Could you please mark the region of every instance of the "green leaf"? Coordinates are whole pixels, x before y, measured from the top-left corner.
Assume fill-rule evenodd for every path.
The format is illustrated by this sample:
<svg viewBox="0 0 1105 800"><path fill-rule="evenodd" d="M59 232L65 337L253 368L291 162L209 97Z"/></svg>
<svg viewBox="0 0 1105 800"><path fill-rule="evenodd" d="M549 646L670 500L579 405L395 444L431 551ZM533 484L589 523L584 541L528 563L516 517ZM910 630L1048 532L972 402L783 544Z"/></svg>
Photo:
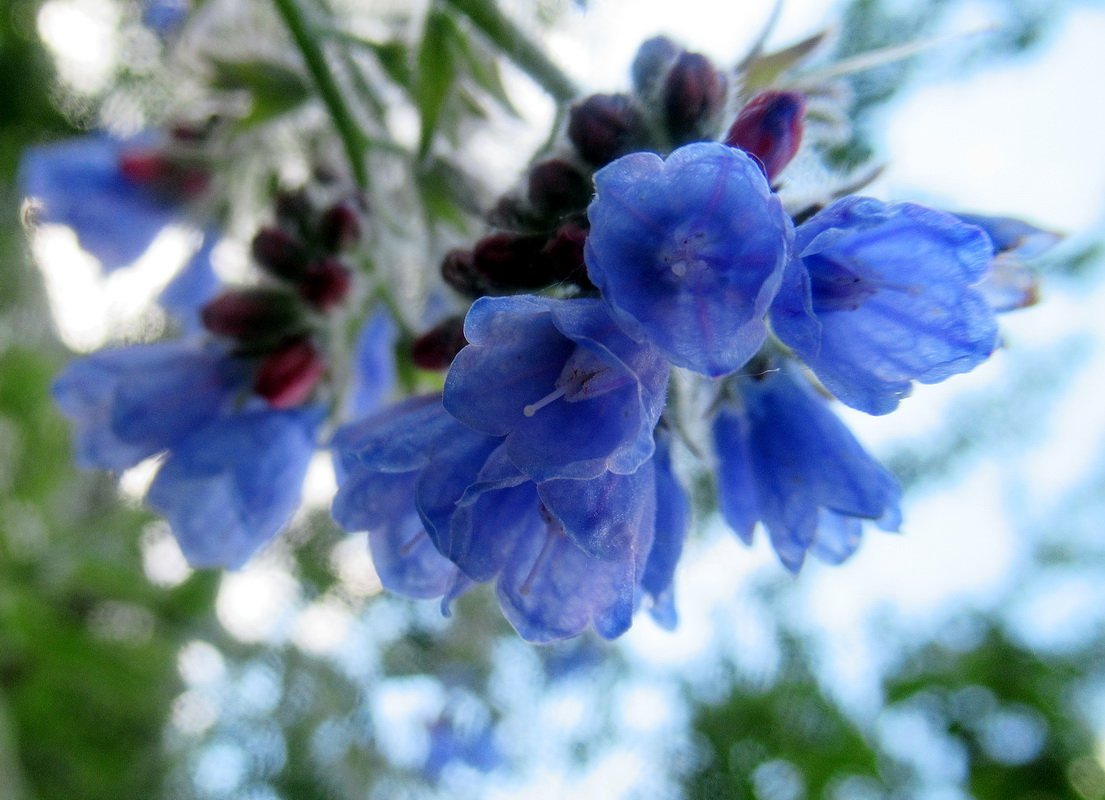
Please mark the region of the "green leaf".
<svg viewBox="0 0 1105 800"><path fill-rule="evenodd" d="M744 86L749 90L759 89L769 85L785 72L800 63L817 50L817 48L827 40L828 31L823 31L782 50L759 56L749 61L744 74Z"/></svg>
<svg viewBox="0 0 1105 800"><path fill-rule="evenodd" d="M432 9L427 16L418 57L417 101L421 120L421 131L418 155L423 158L429 151L444 107L456 79L457 70L455 44L458 34L453 20L439 11Z"/></svg>
<svg viewBox="0 0 1105 800"><path fill-rule="evenodd" d="M310 97L310 88L298 73L282 65L262 60L234 61L214 58L211 63L213 71L212 84L215 88L230 91L248 91L252 99L252 110L240 123L245 126L255 125L295 109Z"/></svg>
<svg viewBox="0 0 1105 800"><path fill-rule="evenodd" d="M498 61L488 49L473 47L470 38L460 35L456 41L458 54L464 61L468 75L477 86L485 91L513 116L518 117L519 113L511 101L502 82Z"/></svg>

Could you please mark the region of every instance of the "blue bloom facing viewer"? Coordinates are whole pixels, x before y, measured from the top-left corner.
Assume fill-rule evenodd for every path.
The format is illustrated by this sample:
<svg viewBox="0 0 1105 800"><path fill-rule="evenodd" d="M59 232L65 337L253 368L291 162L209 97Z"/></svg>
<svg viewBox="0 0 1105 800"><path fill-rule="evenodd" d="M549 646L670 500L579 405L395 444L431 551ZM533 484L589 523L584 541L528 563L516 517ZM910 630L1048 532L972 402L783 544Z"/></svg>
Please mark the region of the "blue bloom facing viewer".
<svg viewBox="0 0 1105 800"><path fill-rule="evenodd" d="M896 530L900 522L899 503L900 489L894 477L871 457L803 377L793 376L786 366L754 376L743 376L730 380L731 399L719 410L712 432L719 461L718 484L720 510L727 523L746 542L750 542L755 524L761 520L782 563L794 572L800 568L808 551L833 564L847 559L859 544L863 520L871 520L886 530Z"/></svg>
<svg viewBox="0 0 1105 800"><path fill-rule="evenodd" d="M665 161L652 153L636 153L621 158L595 173L596 197L587 211L592 227L584 250L589 275L625 330L634 338L651 342L673 363L715 378L738 370L763 344L767 331L764 318L780 284L794 229L758 164L743 151L718 143L695 143L675 150Z"/></svg>
<svg viewBox="0 0 1105 800"><path fill-rule="evenodd" d="M44 223L65 225L73 229L81 246L99 260L104 270L111 271L128 265L139 258L165 226L181 218L182 208L180 200L127 177L120 163L129 148L147 146L147 139L117 140L102 134L83 137L27 149L19 171L22 191L40 204L39 219Z"/></svg>
<svg viewBox="0 0 1105 800"><path fill-rule="evenodd" d="M997 327L993 309L977 286L989 270L994 250L983 231L948 214L910 204L887 205L872 198L846 197L825 208L796 230L795 255L771 312L772 326L778 337L801 357L835 396L848 405L871 414L888 414L911 390L912 380L933 383L972 369L990 356L997 344Z"/></svg>

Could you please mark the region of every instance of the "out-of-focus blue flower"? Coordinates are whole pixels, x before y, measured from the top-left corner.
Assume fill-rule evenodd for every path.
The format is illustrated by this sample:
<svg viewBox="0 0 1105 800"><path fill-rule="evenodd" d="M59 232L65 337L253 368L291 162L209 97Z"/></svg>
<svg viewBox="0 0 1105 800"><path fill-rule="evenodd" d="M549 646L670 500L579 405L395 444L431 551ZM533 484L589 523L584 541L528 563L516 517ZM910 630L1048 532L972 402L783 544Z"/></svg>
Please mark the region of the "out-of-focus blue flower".
<svg viewBox="0 0 1105 800"><path fill-rule="evenodd" d="M654 537L641 581L642 587L652 598L650 613L659 625L669 630L675 627L678 619L674 599L673 582L675 570L681 555L691 516L690 503L685 491L672 470L669 435L657 429L656 450L654 457L656 484L656 517Z"/></svg>
<svg viewBox="0 0 1105 800"><path fill-rule="evenodd" d="M669 368L661 353L647 344L636 343L621 331L600 300L594 299L561 300L524 296L477 299L467 315L464 334L469 343L455 358L446 381L443 400L446 409L467 426L491 436L504 437L509 460L527 477L534 480L595 477L607 471L630 474L652 455L652 433L664 403Z"/></svg>
<svg viewBox="0 0 1105 800"><path fill-rule="evenodd" d="M986 274L993 253L989 238L979 229L945 213L910 204L887 205L870 198L845 197L820 212L796 230L795 254L772 310L772 326L781 340L794 349L833 394L848 405L871 414L889 413L911 390L911 382L935 383L975 367L990 355L997 343L997 327L992 309L976 287Z"/></svg>
<svg viewBox="0 0 1105 800"><path fill-rule="evenodd" d="M221 414L245 378L240 365L227 357L222 349L178 342L167 342L117 348L101 351L73 361L53 384L53 396L60 409L74 424L76 435L76 460L80 466L113 470L123 470L173 446Z"/></svg>
<svg viewBox="0 0 1105 800"><path fill-rule="evenodd" d="M224 416L174 445L145 497L148 504L166 517L188 561L195 566L206 567L221 566L238 567L278 533L298 506L301 488L315 444L322 413L312 408L278 411L262 408Z"/></svg>
<svg viewBox="0 0 1105 800"><path fill-rule="evenodd" d="M487 724L471 724L462 726L444 717L435 722L430 728L429 747L422 769L423 775L431 782L439 781L446 767L452 763L459 762L481 772L490 772L503 763L503 757L492 727Z"/></svg>
<svg viewBox="0 0 1105 800"><path fill-rule="evenodd" d="M347 417L353 419L360 418L382 407L394 392L396 387L396 371L395 346L398 335L397 326L386 308L380 306L369 318L362 328L354 344L353 363L353 384L348 406Z"/></svg>
<svg viewBox="0 0 1105 800"><path fill-rule="evenodd" d="M871 520L886 530L896 530L900 523L899 504L900 488L892 475L868 455L846 427L802 377L792 378L785 369L737 379L729 386L738 393L722 407L712 428L719 462L718 483L720 509L725 520L741 538L750 543L755 523L762 520L773 546L785 566L797 572L808 551L834 564L846 559L859 544L863 520Z"/></svg>
<svg viewBox="0 0 1105 800"><path fill-rule="evenodd" d="M181 211L180 201L128 177L121 168L121 160L129 147L144 147L149 143L142 139L122 141L98 134L27 149L19 170L22 192L41 204L40 218L44 223L66 225L73 229L81 246L100 261L104 269L109 271L128 265L141 256L164 227L179 218Z"/></svg>
<svg viewBox="0 0 1105 800"><path fill-rule="evenodd" d="M1035 303L1038 296L1038 282L1036 274L1025 262L1044 254L1063 238L1056 233L1040 229L1019 219L968 214L956 214L960 219L983 229L992 241L994 258L984 279L977 287L995 312L1004 312L1026 307Z"/></svg>
<svg viewBox="0 0 1105 800"><path fill-rule="evenodd" d="M186 19L190 9L190 2L186 0L144 0L142 7L142 20L145 25L162 36L167 36L175 32Z"/></svg>
<svg viewBox="0 0 1105 800"><path fill-rule="evenodd" d="M197 332L202 326L200 318L200 309L218 294L221 283L213 268L211 256L218 241L217 235L208 231L200 247L160 294L159 302L180 324L184 333Z"/></svg>
<svg viewBox="0 0 1105 800"><path fill-rule="evenodd" d="M597 194L588 211L591 227L585 250L588 273L624 329L634 338L653 342L673 363L715 377L737 371L759 348L767 335L764 317L780 284L793 233L792 224L755 161L740 150L717 143L695 143L676 150L665 161L652 153L636 153L620 158L595 174Z"/></svg>

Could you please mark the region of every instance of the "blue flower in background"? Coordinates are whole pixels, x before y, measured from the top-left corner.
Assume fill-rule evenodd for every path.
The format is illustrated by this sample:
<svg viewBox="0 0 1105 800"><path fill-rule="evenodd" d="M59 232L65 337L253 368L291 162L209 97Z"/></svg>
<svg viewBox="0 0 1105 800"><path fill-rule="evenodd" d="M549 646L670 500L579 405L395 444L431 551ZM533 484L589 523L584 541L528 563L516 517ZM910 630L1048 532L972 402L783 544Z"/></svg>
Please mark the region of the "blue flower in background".
<svg viewBox="0 0 1105 800"><path fill-rule="evenodd" d="M648 345L634 342L619 329L599 299L561 300L524 296L477 299L466 316L464 335L470 344L457 355L447 377L443 398L445 409L466 425L490 436L503 437L510 461L531 480L596 477L606 471L631 473L653 454L652 433L664 403L669 368L661 353Z"/></svg>
<svg viewBox="0 0 1105 800"><path fill-rule="evenodd" d="M669 433L658 429L656 435L656 450L654 458L656 485L656 516L654 537L641 581L642 588L652 597L651 615L664 629L673 629L678 622L672 586L675 570L682 553L684 541L690 524L691 512L689 498L673 471L671 463Z"/></svg>
<svg viewBox="0 0 1105 800"><path fill-rule="evenodd" d="M428 780L436 783L450 764L458 762L481 772L489 772L500 766L504 760L492 726L485 720L474 721L470 724L462 725L446 717L441 717L431 727L429 733L429 748L421 771Z"/></svg>
<svg viewBox="0 0 1105 800"><path fill-rule="evenodd" d="M52 394L62 413L72 420L76 434L76 460L80 466L122 471L175 445L225 411L246 377L242 367L218 347L176 342L167 342L117 348L101 351L73 361L55 381Z"/></svg>
<svg viewBox="0 0 1105 800"><path fill-rule="evenodd" d="M739 369L761 347L766 335L764 317L780 284L793 232L792 224L756 162L741 150L716 143L695 143L674 151L666 161L652 153L636 153L621 158L595 173L596 197L587 211L591 225L585 251L588 273L622 326L632 337L650 342L663 351L673 363L716 378Z"/></svg>
<svg viewBox="0 0 1105 800"><path fill-rule="evenodd" d="M1040 229L1019 219L968 214L956 214L962 221L982 228L990 238L993 248L993 259L984 280L977 287L995 312L1005 312L1032 305L1036 302L1038 294L1037 275L1025 262L1044 254L1063 238L1058 234Z"/></svg>
<svg viewBox="0 0 1105 800"><path fill-rule="evenodd" d="M792 378L785 368L754 377L738 378L729 385L738 395L722 407L714 423L713 434L719 462L718 476L719 505L725 521L746 542L750 542L756 521L763 522L773 546L785 566L797 572L808 551L834 564L845 560L859 544L863 520L871 520L886 530L896 530L900 523L899 500L901 491L893 476L865 452L851 433L802 377Z"/></svg>
<svg viewBox="0 0 1105 800"><path fill-rule="evenodd" d="M190 2L186 0L144 0L142 7L142 20L145 25L162 36L168 36L175 32L187 18L190 8Z"/></svg>
<svg viewBox="0 0 1105 800"><path fill-rule="evenodd" d="M889 413L911 390L911 382L935 383L971 369L989 357L997 343L997 328L993 311L977 287L989 268L994 250L983 231L950 215L911 204L887 205L871 198L847 197L826 208L797 229L793 262L788 267L783 286L773 306L771 320L776 335L802 358L836 397L852 407L873 414Z"/></svg>
<svg viewBox="0 0 1105 800"><path fill-rule="evenodd" d="M166 517L189 563L201 567L239 567L282 529L299 505L301 487L315 446L322 412L310 408L281 411L259 408L225 416L191 434L170 450L147 494L146 502Z"/></svg>
<svg viewBox="0 0 1105 800"><path fill-rule="evenodd" d="M119 140L102 135L93 135L27 149L20 168L21 191L41 204L40 219L44 223L65 225L73 229L81 246L98 259L105 270L110 271L130 264L141 256L164 227L180 218L182 210L181 200L127 176L120 164L129 148L148 146L145 139Z"/></svg>
<svg viewBox="0 0 1105 800"><path fill-rule="evenodd" d="M213 268L211 257L218 240L218 235L210 231L205 234L200 247L160 294L158 303L180 323L183 332L188 333L198 331L202 326L200 311L203 306L217 295L221 287L221 283Z"/></svg>
<svg viewBox="0 0 1105 800"><path fill-rule="evenodd" d="M381 305L365 322L355 341L353 356L353 384L345 417L354 419L362 417L382 407L397 389L395 347L399 329L387 309Z"/></svg>

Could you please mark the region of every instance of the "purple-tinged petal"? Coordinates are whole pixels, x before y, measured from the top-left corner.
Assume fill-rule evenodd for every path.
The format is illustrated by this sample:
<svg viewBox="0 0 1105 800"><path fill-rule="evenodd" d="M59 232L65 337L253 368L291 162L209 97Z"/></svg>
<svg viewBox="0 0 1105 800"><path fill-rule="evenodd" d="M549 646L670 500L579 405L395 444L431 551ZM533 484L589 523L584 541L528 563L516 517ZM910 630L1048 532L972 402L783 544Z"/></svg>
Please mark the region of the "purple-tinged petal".
<svg viewBox="0 0 1105 800"><path fill-rule="evenodd" d="M714 377L734 372L758 350L766 335L764 316L779 287L793 232L791 223L754 160L741 151L716 143L695 143L674 151L665 162L654 154L638 153L623 157L595 174L597 195L588 210L591 228L585 251L589 275L623 327L633 338L646 339L662 350L673 363Z"/></svg>
<svg viewBox="0 0 1105 800"><path fill-rule="evenodd" d="M669 630L675 627L678 620L674 601L673 582L675 570L682 553L684 540L690 523L691 513L689 500L671 465L669 436L658 433L656 439L656 451L653 460L655 471L656 518L654 536L641 580L641 587L653 599L649 611L658 624Z"/></svg>

